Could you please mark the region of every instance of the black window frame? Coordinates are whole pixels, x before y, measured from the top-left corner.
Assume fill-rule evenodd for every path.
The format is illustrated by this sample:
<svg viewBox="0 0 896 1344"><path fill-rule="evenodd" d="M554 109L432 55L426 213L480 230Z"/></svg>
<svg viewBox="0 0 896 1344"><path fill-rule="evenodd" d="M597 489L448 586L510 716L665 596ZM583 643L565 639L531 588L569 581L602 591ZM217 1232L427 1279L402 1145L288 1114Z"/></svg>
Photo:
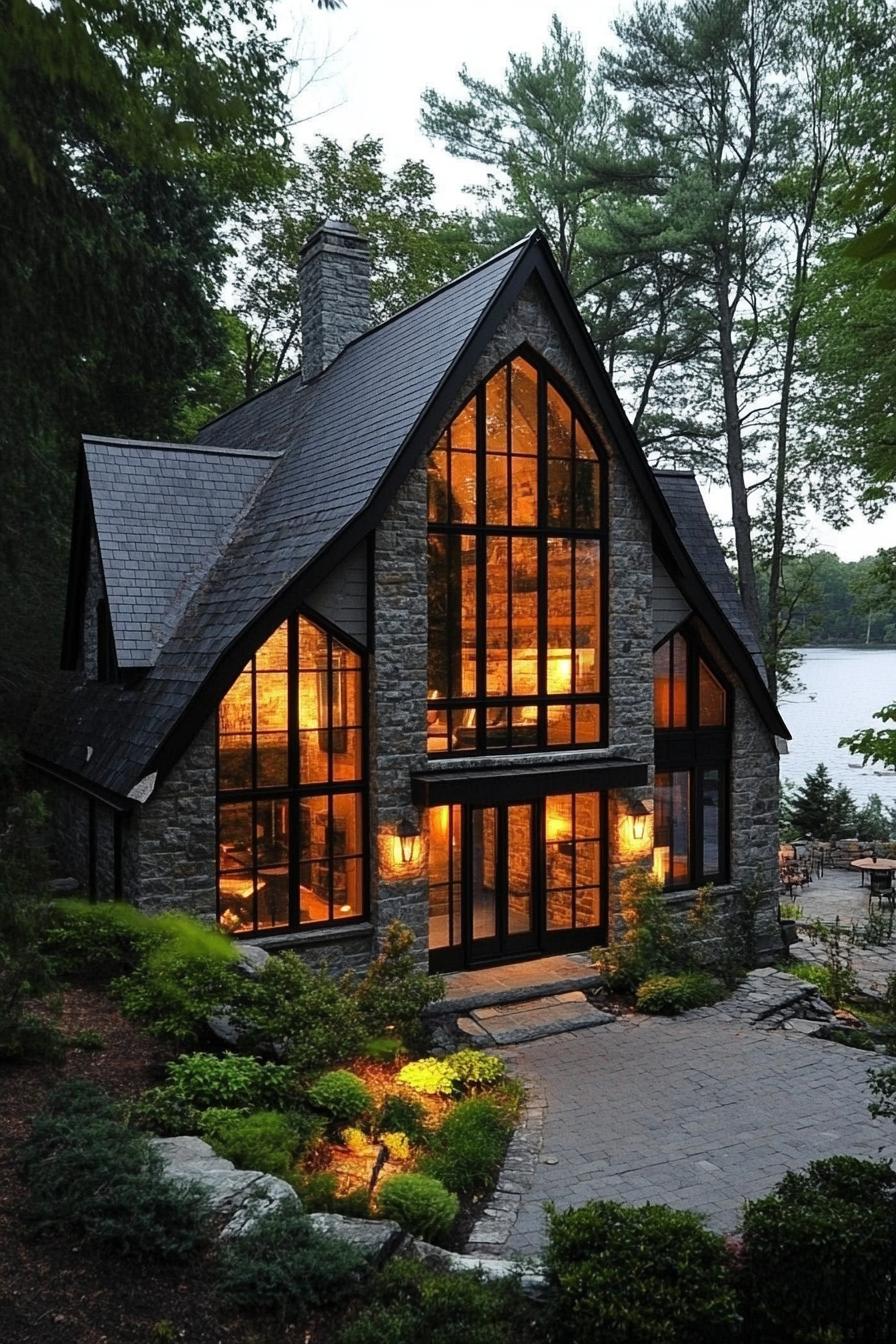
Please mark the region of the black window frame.
<svg viewBox="0 0 896 1344"><path fill-rule="evenodd" d="M369 778L369 663L366 649L344 631L317 613L300 606L279 624L287 624L287 781L285 785L258 786L257 781L257 754L253 730L252 761L253 788L220 789L220 736L217 713L215 719L216 816L215 846L216 882L216 917L219 922L221 914L220 876L221 807L229 804L286 801L288 809L288 925L258 926L257 899L253 899L253 928L232 932L235 938L274 937L302 931L345 928L370 920L370 871L371 859ZM332 778L332 764L326 781L302 783L300 772L300 745L298 720L299 662L298 628L300 616L326 634L328 654L328 705L333 706L332 642L342 644L360 659L360 779L343 781ZM329 919L301 921L298 893L301 868L301 837L300 810L303 799L327 797L328 830L328 889ZM334 918L333 799L334 795L360 795L361 858L361 911L357 914ZM331 734L339 730L331 723L317 731ZM258 871L255 839L253 839L253 873Z"/></svg>
<svg viewBox="0 0 896 1344"><path fill-rule="evenodd" d="M512 755L527 751L571 751L608 745L608 645L607 457L601 435L576 396L543 358L525 343L493 367L456 411L455 416L475 398L476 452L476 522L427 521L427 536L473 537L476 549L476 692L473 697L445 696L427 698L427 711L445 711L447 719L448 749L440 752L428 747L429 758ZM486 384L520 358L532 365L537 372L537 438L538 520L535 525L487 523L485 516L487 459L485 421ZM486 543L493 537L535 538L537 549L537 693L528 695L486 693ZM547 693L548 541L557 539L569 541L573 548L571 588L575 602L575 542L596 540L599 560L597 692ZM595 528L551 525L547 522L548 499L547 404L549 384L564 401L571 412L572 459L575 463L575 425L580 424L594 452L599 472L599 526ZM567 743L549 741L547 711L550 706L570 706L571 741ZM512 742L512 709L525 706L538 709L534 740ZM468 746L458 747L450 745L452 713L474 712L473 742ZM592 739L576 741L575 706L596 708L598 732ZM497 745L488 736L486 714L506 709L506 745ZM511 397L507 401L508 426L511 413ZM508 593L511 564L508 559Z"/></svg>
<svg viewBox="0 0 896 1344"><path fill-rule="evenodd" d="M730 767L732 748L733 687L692 626L685 625L674 628L654 646L654 655L677 635L684 639L686 647L686 727L654 727L655 776L688 773L689 820L687 877L675 880L669 877L663 886L666 891L692 890L708 883L723 884L730 880L731 843L730 830ZM717 871L708 873L703 865L704 817L700 804L706 772L719 771L719 862ZM699 666L702 659L725 693L725 726L701 727L699 721ZM670 681L670 705L673 693Z"/></svg>

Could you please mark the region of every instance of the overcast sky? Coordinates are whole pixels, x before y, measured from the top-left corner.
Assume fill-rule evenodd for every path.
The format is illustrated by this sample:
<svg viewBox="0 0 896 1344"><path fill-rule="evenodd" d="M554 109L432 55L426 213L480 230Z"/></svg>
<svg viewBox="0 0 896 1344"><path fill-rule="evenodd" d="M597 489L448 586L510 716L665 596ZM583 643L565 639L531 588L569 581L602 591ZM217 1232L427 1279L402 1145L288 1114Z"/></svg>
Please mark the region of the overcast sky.
<svg viewBox="0 0 896 1344"><path fill-rule="evenodd" d="M498 82L506 66L508 49L538 54L545 41L552 13L557 12L565 24L581 33L589 56L613 41L611 22L622 6L615 0L442 0L348 0L342 11L318 11L311 0L280 0L281 31L300 63L293 80L296 147L300 149L321 133L347 145L368 133L382 139L388 168L409 157L422 159L431 167L438 185L438 203L443 209L465 204L464 187L483 178L483 170L457 160L429 142L418 127L422 90L431 86L444 93L460 93L457 72L465 62L474 75ZM857 510L853 525L839 533L817 520L814 525L817 542L851 561L896 541L896 508L891 508L884 520L872 527ZM726 523L730 513L726 491L711 488L705 492L712 512ZM312 71L319 71L311 84L298 92Z"/></svg>

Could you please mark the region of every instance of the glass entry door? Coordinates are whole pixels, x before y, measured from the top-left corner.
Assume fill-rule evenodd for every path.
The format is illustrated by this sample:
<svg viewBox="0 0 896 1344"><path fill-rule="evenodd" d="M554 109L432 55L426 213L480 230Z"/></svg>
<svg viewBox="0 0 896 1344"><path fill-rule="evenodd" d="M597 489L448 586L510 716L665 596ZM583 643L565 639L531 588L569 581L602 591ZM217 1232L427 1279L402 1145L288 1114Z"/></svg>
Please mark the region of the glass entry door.
<svg viewBox="0 0 896 1344"><path fill-rule="evenodd" d="M471 963L500 959L535 949L535 892L536 808L532 803L480 808L472 807L468 810L468 883L469 899L466 903L468 958Z"/></svg>

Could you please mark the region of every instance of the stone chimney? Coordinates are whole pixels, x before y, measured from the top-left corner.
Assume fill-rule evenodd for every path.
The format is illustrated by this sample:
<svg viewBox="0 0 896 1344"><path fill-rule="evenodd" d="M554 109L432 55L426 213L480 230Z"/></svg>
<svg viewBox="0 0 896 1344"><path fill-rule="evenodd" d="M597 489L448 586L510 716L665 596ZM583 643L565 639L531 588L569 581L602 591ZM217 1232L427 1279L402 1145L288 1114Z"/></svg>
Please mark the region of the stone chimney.
<svg viewBox="0 0 896 1344"><path fill-rule="evenodd" d="M349 223L328 219L316 228L302 248L300 266L300 286L303 380L308 381L328 366L348 343L370 327L370 256L367 242Z"/></svg>

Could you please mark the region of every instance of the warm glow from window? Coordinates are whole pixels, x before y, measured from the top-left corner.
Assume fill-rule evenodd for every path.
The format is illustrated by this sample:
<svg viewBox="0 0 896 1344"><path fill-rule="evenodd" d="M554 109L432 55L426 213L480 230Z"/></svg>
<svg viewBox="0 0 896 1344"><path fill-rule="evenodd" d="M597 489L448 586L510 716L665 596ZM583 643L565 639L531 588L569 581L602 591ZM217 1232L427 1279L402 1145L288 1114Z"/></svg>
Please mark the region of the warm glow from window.
<svg viewBox="0 0 896 1344"><path fill-rule="evenodd" d="M501 751L534 747L597 744L601 738L600 699L601 577L601 466L595 442L563 395L524 358L518 357L496 371L459 412L428 460L429 576L429 655L428 736L430 752Z"/></svg>
<svg viewBox="0 0 896 1344"><path fill-rule="evenodd" d="M285 621L255 654L220 703L218 718L218 867L219 922L226 930L239 933L292 928L362 916L364 908L363 700L361 656L302 615Z"/></svg>

